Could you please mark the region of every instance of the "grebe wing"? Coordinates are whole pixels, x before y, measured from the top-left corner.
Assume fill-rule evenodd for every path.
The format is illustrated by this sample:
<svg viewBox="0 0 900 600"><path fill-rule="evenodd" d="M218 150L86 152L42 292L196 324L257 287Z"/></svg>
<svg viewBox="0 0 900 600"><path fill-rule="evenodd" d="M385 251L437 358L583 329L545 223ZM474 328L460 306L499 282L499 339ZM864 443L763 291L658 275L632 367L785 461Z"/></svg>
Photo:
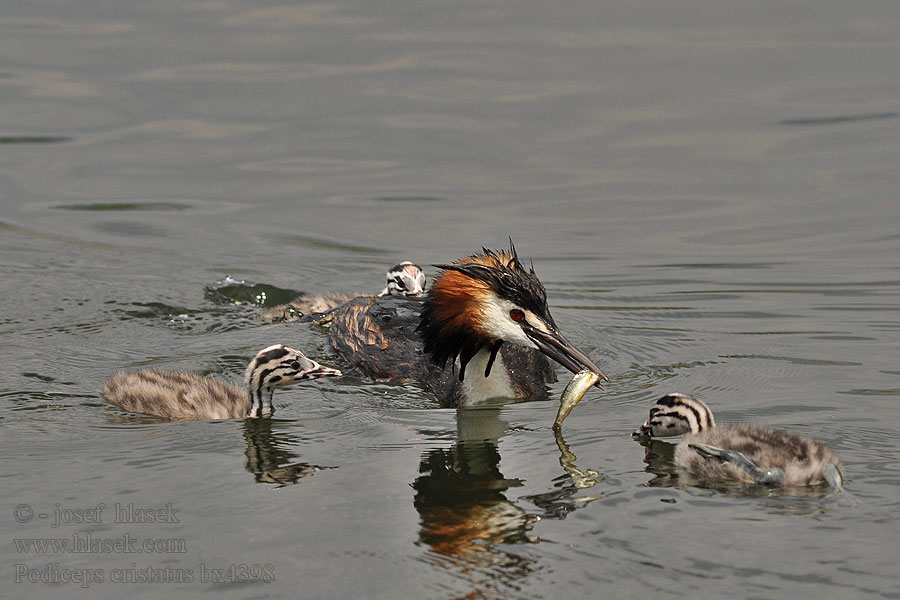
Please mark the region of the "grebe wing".
<svg viewBox="0 0 900 600"><path fill-rule="evenodd" d="M395 383L418 381L426 382L441 374L441 369L434 365L424 351L422 342L416 330L423 298L417 297L383 296L355 298L333 311L329 338L332 346L354 366L370 377L389 380Z"/></svg>

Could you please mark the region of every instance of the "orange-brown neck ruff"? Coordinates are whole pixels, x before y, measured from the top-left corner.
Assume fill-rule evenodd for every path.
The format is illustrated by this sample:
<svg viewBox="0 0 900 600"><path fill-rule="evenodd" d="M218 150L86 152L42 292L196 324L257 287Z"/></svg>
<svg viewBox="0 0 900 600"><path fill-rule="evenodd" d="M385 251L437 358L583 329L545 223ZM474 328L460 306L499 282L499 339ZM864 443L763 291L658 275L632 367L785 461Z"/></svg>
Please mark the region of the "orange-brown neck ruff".
<svg viewBox="0 0 900 600"><path fill-rule="evenodd" d="M494 353L501 346L502 340L494 339L486 332L483 310L491 296L503 298L532 311L555 327L547 309L545 290L532 269L524 269L511 245L510 251L494 251L483 248L483 253L463 258L450 265L435 265L444 270L432 286L424 304L418 329L422 334L425 352L430 353L435 363L443 368L448 361L460 357L461 377L469 360L485 346L491 346Z"/></svg>
<svg viewBox="0 0 900 600"><path fill-rule="evenodd" d="M474 279L457 271L445 271L434 283L429 300L431 307L431 318L440 323L442 328L448 332L466 332L466 335L485 336L481 322L481 313L479 307L490 293L489 287L485 282Z"/></svg>
<svg viewBox="0 0 900 600"><path fill-rule="evenodd" d="M486 281L475 278L465 272L446 268L433 284L431 299L433 304L432 313L433 318L442 323L451 331L468 331L471 336L484 337L480 307L491 292L490 287ZM506 270L516 257L504 251L492 252L485 249L485 253L459 259L455 265L478 265L499 271Z"/></svg>

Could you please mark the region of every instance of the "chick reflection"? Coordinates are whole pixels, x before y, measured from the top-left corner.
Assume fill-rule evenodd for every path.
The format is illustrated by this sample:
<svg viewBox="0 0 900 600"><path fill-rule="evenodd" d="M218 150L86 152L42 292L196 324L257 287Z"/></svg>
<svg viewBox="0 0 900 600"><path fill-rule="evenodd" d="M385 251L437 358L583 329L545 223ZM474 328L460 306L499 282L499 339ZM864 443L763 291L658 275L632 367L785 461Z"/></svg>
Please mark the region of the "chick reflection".
<svg viewBox="0 0 900 600"><path fill-rule="evenodd" d="M244 469L253 474L256 482L276 485L280 487L295 484L302 478L310 476L321 470L338 468L314 465L304 462L294 462L299 457L288 449L299 441L284 431L273 431L280 426L292 422L273 419L246 419L244 423L245 457Z"/></svg>
<svg viewBox="0 0 900 600"><path fill-rule="evenodd" d="M450 559L454 564L478 566L502 566L502 571L497 573L501 579L522 577L533 570L533 560L496 548L499 543L521 543L535 541L527 534L538 517L529 514L506 497L507 489L521 485L520 480L505 478L499 468L500 456L497 439L505 432L507 424L499 419L499 409L464 409L457 412L458 439L450 448L428 450L423 454L419 469L420 475L412 485L416 492L414 502L421 519L420 540L434 552Z"/></svg>
<svg viewBox="0 0 900 600"><path fill-rule="evenodd" d="M646 471L653 474L654 478L646 484L651 487L665 487L674 486L678 481L678 475L674 465L674 454L675 444L660 440L646 438L638 440L645 450L644 462L647 466Z"/></svg>

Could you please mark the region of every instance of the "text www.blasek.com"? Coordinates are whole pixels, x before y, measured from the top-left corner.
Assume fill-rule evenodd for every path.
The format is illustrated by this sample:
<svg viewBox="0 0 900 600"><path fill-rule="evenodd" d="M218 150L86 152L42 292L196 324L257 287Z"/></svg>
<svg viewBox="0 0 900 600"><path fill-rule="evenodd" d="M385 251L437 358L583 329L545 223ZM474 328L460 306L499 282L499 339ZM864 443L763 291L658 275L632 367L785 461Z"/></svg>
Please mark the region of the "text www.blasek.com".
<svg viewBox="0 0 900 600"><path fill-rule="evenodd" d="M122 568L110 568L108 558L103 558L104 568L71 568L59 562L49 562L38 566L19 563L14 564L14 583L76 584L85 589L96 583L253 583L257 582L270 583L274 581L274 564L245 563L213 566L203 562L189 568L167 566L163 568L135 561ZM184 554L188 553L186 539L139 537L127 532L118 536L108 537L96 536L92 533L74 533L66 537L14 538L13 543L17 554L35 557L50 555L93 554ZM48 512L36 512L29 504L20 504L14 508L13 517L20 524L42 521L54 529L68 525L107 524L129 524L136 526L151 524L181 524L179 510L168 504L161 508L135 507L132 503L111 505L109 511L103 502L90 507L64 507L57 503Z"/></svg>
<svg viewBox="0 0 900 600"><path fill-rule="evenodd" d="M17 554L31 554L98 553L187 553L185 540L181 538L138 539L133 537L128 533L114 538L95 538L92 533L81 534L77 533L68 538L21 538L13 540Z"/></svg>

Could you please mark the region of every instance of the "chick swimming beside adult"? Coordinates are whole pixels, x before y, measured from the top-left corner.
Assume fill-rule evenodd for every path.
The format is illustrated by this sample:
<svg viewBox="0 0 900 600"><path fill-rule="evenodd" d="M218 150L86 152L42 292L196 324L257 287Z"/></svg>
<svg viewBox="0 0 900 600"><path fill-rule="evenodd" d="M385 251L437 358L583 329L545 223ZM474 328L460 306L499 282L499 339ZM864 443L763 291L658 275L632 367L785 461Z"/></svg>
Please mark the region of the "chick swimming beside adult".
<svg viewBox="0 0 900 600"><path fill-rule="evenodd" d="M651 409L648 420L632 434L636 437L668 437L687 434L675 447L675 465L702 479L785 486L805 486L827 484L839 490L843 482L843 467L837 455L824 445L812 439L791 433L746 425L735 424L716 426L712 412L706 404L691 396L675 393L660 398Z"/></svg>
<svg viewBox="0 0 900 600"><path fill-rule="evenodd" d="M272 398L275 388L317 378L340 376L339 370L323 366L294 349L283 345L274 345L261 350L250 362L245 372L244 389L213 377L179 371L156 369L145 369L134 372L119 371L103 385L102 394L110 402L130 412L147 414L174 420L208 420L271 416L274 412Z"/></svg>

